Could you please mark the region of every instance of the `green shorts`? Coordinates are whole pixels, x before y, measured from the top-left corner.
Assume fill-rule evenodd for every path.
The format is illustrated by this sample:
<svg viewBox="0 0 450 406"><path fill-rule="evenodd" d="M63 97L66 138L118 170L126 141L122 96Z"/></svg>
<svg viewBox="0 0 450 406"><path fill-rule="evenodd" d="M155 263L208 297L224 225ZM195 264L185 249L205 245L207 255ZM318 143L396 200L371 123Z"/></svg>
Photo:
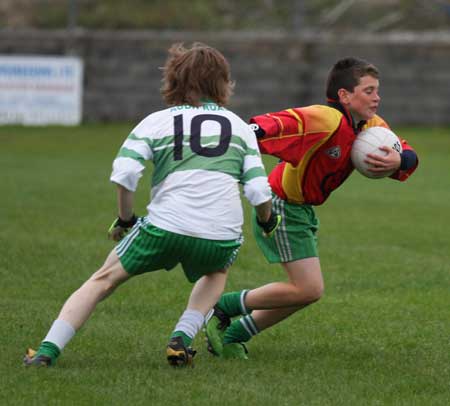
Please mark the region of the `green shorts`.
<svg viewBox="0 0 450 406"><path fill-rule="evenodd" d="M274 195L272 199L273 209L282 216L282 221L279 227L271 238L267 238L263 236L261 228L256 224L256 212L253 210L252 222L253 232L258 245L269 263L276 263L289 262L310 257L318 257L317 237L316 233L319 227L319 221L315 214L313 207L309 205L305 205L291 204Z"/></svg>
<svg viewBox="0 0 450 406"><path fill-rule="evenodd" d="M236 258L240 247L243 241L242 237L235 240L211 240L182 235L164 230L152 225L146 217L138 218L138 221L128 234L116 247L116 252L125 270L131 275L135 275L162 269L172 270L177 264L181 264L188 281L194 282L204 275L229 267Z"/></svg>

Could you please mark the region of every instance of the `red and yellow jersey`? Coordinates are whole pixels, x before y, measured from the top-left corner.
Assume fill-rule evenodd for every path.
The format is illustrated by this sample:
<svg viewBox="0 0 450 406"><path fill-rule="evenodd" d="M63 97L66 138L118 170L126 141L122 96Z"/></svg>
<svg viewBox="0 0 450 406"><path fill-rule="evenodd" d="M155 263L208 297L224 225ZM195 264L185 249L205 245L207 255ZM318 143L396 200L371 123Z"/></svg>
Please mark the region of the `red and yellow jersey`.
<svg viewBox="0 0 450 406"><path fill-rule="evenodd" d="M375 126L389 127L381 117L376 115L361 128L355 129L350 116L344 114L336 108L324 105L314 105L306 107L289 109L274 113L270 113L253 117L250 122L258 125L266 134L258 140L261 152L275 156L282 160L272 171L269 176L269 181L273 191L279 197L292 203L303 204L320 205L327 199L331 192L341 185L354 170L350 156L352 145L359 131L365 128ZM402 181L406 180L416 167L403 171L399 170L390 177ZM402 146L404 150L413 149L402 139Z"/></svg>

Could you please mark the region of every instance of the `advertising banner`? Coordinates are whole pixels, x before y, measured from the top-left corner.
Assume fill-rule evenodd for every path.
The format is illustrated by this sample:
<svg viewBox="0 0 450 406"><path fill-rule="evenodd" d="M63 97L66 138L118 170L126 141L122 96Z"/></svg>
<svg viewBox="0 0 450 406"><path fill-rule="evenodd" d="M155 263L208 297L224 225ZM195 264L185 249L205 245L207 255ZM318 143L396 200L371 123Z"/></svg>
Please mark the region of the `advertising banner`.
<svg viewBox="0 0 450 406"><path fill-rule="evenodd" d="M46 125L50 124L77 125L82 121L82 91L83 63L79 58L73 57L45 56L6 56L0 55L0 124Z"/></svg>

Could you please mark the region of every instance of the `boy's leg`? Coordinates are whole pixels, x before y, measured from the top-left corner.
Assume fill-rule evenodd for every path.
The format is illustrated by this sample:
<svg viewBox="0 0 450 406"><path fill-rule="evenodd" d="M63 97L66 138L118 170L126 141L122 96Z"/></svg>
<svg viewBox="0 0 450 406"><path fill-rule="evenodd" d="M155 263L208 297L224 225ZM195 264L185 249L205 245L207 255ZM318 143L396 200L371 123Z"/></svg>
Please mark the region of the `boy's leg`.
<svg viewBox="0 0 450 406"><path fill-rule="evenodd" d="M196 282L193 288L188 302L187 309L196 310L203 314L204 317L210 310L216 304L224 290L227 278L227 270L223 269L219 271L205 275Z"/></svg>
<svg viewBox="0 0 450 406"><path fill-rule="evenodd" d="M287 273L289 279L289 283L281 282L276 282L252 290L247 293L245 303L248 308L253 310L252 315L259 332L281 321L297 311L319 300L323 294L324 286L323 277L321 271L320 262L318 256L281 264Z"/></svg>
<svg viewBox="0 0 450 406"><path fill-rule="evenodd" d="M61 310L58 319L62 319L69 323L77 330L85 323L90 316L98 302L104 299L108 296L122 283L130 278L130 274L125 271L114 249L109 255L103 266L97 271L76 291L68 299Z"/></svg>
<svg viewBox="0 0 450 406"><path fill-rule="evenodd" d="M242 312L243 317L233 321L222 335L224 344L247 342L261 331L278 323L297 311L320 299L323 291L323 280L318 257L312 257L282 264L288 275L290 282L276 282L245 292L234 292L222 296L218 304L221 310L232 312L240 308ZM219 356L223 349L217 346L218 350ZM231 317L235 315L231 313L227 315ZM214 323L210 321L211 325L211 330ZM222 300L228 295L226 301Z"/></svg>
<svg viewBox="0 0 450 406"><path fill-rule="evenodd" d="M109 255L102 267L96 272L76 291L68 298L39 348L37 352L29 351L24 359L25 365L50 365L54 364L60 352L71 339L79 328L85 323L92 313L97 303L108 296L118 286L130 277L130 276L123 268L114 249Z"/></svg>
<svg viewBox="0 0 450 406"><path fill-rule="evenodd" d="M204 324L206 316L218 301L224 289L226 281L226 271L232 264L236 258L243 240L242 237L232 240L210 240L183 236L179 236L178 242L180 259L183 269L188 280L195 283L185 312L182 316L173 333L167 349L168 361L173 365L185 365L191 362L191 357L187 356L183 358L182 353L176 350L182 346L187 347L199 330Z"/></svg>
<svg viewBox="0 0 450 406"><path fill-rule="evenodd" d="M228 302L224 300L226 295L222 296L219 306L232 317L240 308L244 317L233 321L227 329L224 335L223 342L228 343L242 342L246 341L263 330L279 322L298 310L316 301L321 297L323 290L323 280L318 255L316 234L319 224L312 207L307 205L292 205L274 196L273 201L273 206L276 212L282 216L282 223L272 238L263 238L257 227L255 213L252 218L254 235L258 245L269 262L274 263L281 263L289 278L289 282L276 282L248 291L244 298L243 304L238 303L242 300L242 295L231 293ZM245 311L252 313L246 315Z"/></svg>
<svg viewBox="0 0 450 406"><path fill-rule="evenodd" d="M247 289L243 289L245 290L226 293L221 296L216 308L220 309L223 313L229 317L234 317L234 316L250 314L252 312L245 306L246 300L246 296L250 290Z"/></svg>
<svg viewBox="0 0 450 406"><path fill-rule="evenodd" d="M191 364L195 351L190 348L193 339L204 324L205 316L219 299L224 289L227 277L225 269L220 271L205 275L196 282L193 288L185 311L176 325L167 348L167 357L170 364L176 366Z"/></svg>

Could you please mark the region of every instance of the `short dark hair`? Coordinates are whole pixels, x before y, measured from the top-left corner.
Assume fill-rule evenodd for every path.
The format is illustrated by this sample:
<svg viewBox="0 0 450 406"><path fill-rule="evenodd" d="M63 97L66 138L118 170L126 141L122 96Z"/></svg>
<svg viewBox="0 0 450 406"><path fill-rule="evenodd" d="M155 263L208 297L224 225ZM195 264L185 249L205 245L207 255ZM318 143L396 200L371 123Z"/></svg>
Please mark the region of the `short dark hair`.
<svg viewBox="0 0 450 406"><path fill-rule="evenodd" d="M185 48L182 43L173 44L168 51L168 57L163 68L163 75L161 93L165 101L169 106L186 104L194 106L199 106L205 98L222 106L226 105L232 93L234 84L231 79L230 68L229 64L225 57L216 49L201 43L195 42L190 49Z"/></svg>
<svg viewBox="0 0 450 406"><path fill-rule="evenodd" d="M328 99L338 100L338 93L339 89L343 88L353 93L354 88L359 84L361 77L369 75L375 78L379 78L379 71L374 65L362 59L351 57L346 57L336 62L329 73L326 86L326 95Z"/></svg>

